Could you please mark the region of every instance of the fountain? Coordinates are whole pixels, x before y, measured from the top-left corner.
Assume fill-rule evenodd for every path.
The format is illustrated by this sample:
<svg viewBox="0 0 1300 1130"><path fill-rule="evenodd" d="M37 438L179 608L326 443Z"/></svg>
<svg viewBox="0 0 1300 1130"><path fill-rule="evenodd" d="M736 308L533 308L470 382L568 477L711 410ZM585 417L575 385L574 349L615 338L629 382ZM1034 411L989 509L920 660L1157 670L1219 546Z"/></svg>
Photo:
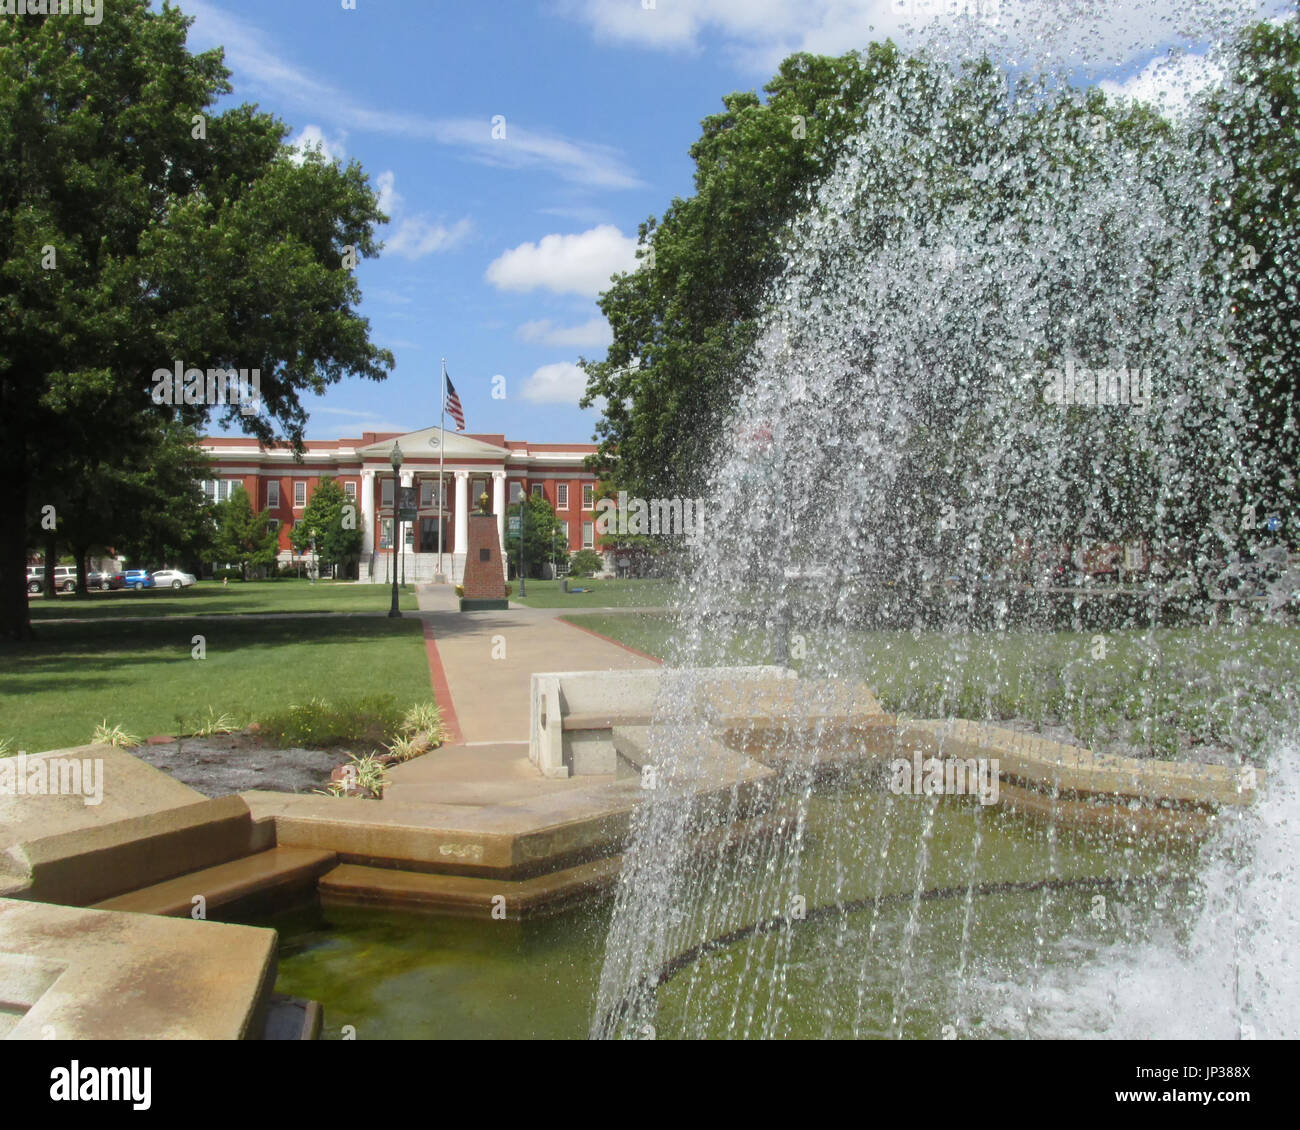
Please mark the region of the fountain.
<svg viewBox="0 0 1300 1130"><path fill-rule="evenodd" d="M1294 696L1277 676L1297 655L1290 580L1265 580L1258 600L1224 598L1236 553L1264 545L1259 483L1294 483L1292 458L1260 433L1252 387L1289 364L1284 342L1241 316L1261 255L1228 237L1230 203L1248 195L1225 151L1228 114L1191 109L1171 119L1102 102L1071 81L1147 45L1227 42L1239 8L1213 3L1184 5L1176 27L1158 5L1074 3L1017 5L1017 19L958 21L881 79L853 141L785 237L786 260L711 479L710 540L698 548L678 639L650 721L635 743L656 784L635 814L611 919L591 1034L598 1036L990 1037L1129 1034L1296 1036L1300 1009L1279 948L1296 923L1292 894L1270 921L1264 895L1295 867L1276 847L1295 808ZM783 665L797 639L801 662L779 705L719 725L717 665L738 653ZM719 781L722 747L764 765L773 820L740 841L710 835L749 801L699 803L699 780ZM1125 584L1049 583L1041 566L1085 540L1139 544L1147 560ZM931 760L942 770L954 760L991 763L997 801L912 785ZM1170 1017L1159 990L1182 980L1207 986L1218 1010ZM880 727L842 724L844 701L861 702L866 685L886 699ZM1293 264L1276 255L1268 285L1294 287ZM1228 82L1231 105L1250 101Z"/></svg>

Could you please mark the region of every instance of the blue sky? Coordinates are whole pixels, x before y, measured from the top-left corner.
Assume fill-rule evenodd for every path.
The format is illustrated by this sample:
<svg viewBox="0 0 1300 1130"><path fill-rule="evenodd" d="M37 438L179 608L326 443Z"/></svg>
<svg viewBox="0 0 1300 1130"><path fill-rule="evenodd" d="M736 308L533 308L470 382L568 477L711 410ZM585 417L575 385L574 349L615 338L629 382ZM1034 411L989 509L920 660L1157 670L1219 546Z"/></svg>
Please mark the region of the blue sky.
<svg viewBox="0 0 1300 1130"><path fill-rule="evenodd" d="M632 267L637 225L692 188L688 149L727 91L761 88L785 53L799 48L838 54L891 34L906 45L915 18L952 22L955 10L983 0L358 0L347 10L343 0L181 0L178 6L195 17L190 49L225 46L237 102L251 101L284 120L296 141L321 144L330 156L361 161L392 220L378 232L386 250L357 268L374 340L394 351L397 366L383 384L348 379L309 403L309 439L422 427L439 420L440 357L445 357L466 412L468 429L537 442L590 441L597 412L576 407L583 383L574 365L579 356L602 358L609 334L594 300L612 272ZM1126 0L1098 24L1109 38L1110 54L1094 77L1117 89L1148 92L1171 85L1144 67L1179 45L1195 53L1172 66L1176 87L1203 71L1204 30L1170 24L1169 13L1199 5L1162 0ZM505 377L505 400L490 395L495 375ZM496 116L504 119L504 137L492 137Z"/></svg>

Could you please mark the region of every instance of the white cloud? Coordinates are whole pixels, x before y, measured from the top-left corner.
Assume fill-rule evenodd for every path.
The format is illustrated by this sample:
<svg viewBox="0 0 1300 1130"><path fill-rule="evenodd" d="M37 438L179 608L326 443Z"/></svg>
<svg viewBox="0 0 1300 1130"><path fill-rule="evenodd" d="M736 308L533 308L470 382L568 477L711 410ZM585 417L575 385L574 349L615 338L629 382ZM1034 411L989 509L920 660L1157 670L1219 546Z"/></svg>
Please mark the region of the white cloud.
<svg viewBox="0 0 1300 1130"><path fill-rule="evenodd" d="M542 366L533 372L525 381L521 394L524 400L536 403L554 403L576 406L586 389L586 374L573 362L560 362Z"/></svg>
<svg viewBox="0 0 1300 1130"><path fill-rule="evenodd" d="M542 319L528 322L519 327L517 335L522 341L562 348L566 347L579 348L608 346L612 340L612 334L605 317L595 317L584 323L574 326L558 326L549 319Z"/></svg>
<svg viewBox="0 0 1300 1130"><path fill-rule="evenodd" d="M499 289L513 291L530 291L541 287L558 293L571 293L593 297L608 288L611 274L635 269L637 240L624 236L614 225L601 225L575 235L548 234L537 243L526 242L502 254L488 266L486 279Z"/></svg>
<svg viewBox="0 0 1300 1130"><path fill-rule="evenodd" d="M450 226L423 213L405 215L405 198L395 188L395 175L392 170L385 170L374 179L380 210L390 217L390 227L384 238L384 253L415 260L435 252L450 250L466 240L474 230L473 222L465 217Z"/></svg>
<svg viewBox="0 0 1300 1130"><path fill-rule="evenodd" d="M1170 113L1181 113L1189 109L1193 99L1201 91L1224 80L1227 72L1224 63L1208 54L1171 54L1153 60L1137 74L1125 81L1103 81L1098 84L1108 95L1153 104Z"/></svg>
<svg viewBox="0 0 1300 1130"><path fill-rule="evenodd" d="M437 119L397 110L371 107L355 100L348 90L316 77L267 48L267 33L248 21L221 10L207 0L180 0L180 8L196 18L189 35L191 49L222 46L238 92L248 88L273 93L288 105L319 116L329 115L336 126L355 131L428 141L464 150L471 159L506 168L536 168L576 184L591 187L618 188L642 187L644 182L628 168L617 151L609 146L578 141L521 124L508 115L505 140L493 139L491 117L503 109L486 107L482 118Z"/></svg>
<svg viewBox="0 0 1300 1130"><path fill-rule="evenodd" d="M395 173L391 170L386 170L375 177L375 182L380 210L391 217L396 208L402 203L402 197L395 190Z"/></svg>
<svg viewBox="0 0 1300 1130"><path fill-rule="evenodd" d="M332 161L341 162L345 156L345 134L341 132L332 137L327 137L321 127L313 124L308 124L287 143L300 155L308 149L319 149L325 158ZM301 160L301 156L296 156L296 160Z"/></svg>
<svg viewBox="0 0 1300 1130"><path fill-rule="evenodd" d="M414 216L400 221L394 234L385 239L385 253L413 260L418 259L435 252L450 250L463 242L473 233L473 222L466 217L449 226L422 216Z"/></svg>
<svg viewBox="0 0 1300 1130"><path fill-rule="evenodd" d="M658 0L652 9L628 0L560 0L559 11L587 25L597 39L670 50L697 50L714 40L744 65L769 74L782 59L796 50L837 55L891 38L908 50L926 41L971 57L985 47L997 55L1054 64L1084 62L1112 67L1131 62L1154 49L1192 42L1208 43L1220 39L1233 21L1252 19L1282 6L1281 0L1206 0L1202 3L1179 4L1169 0L1093 0L1025 5L1021 0Z"/></svg>

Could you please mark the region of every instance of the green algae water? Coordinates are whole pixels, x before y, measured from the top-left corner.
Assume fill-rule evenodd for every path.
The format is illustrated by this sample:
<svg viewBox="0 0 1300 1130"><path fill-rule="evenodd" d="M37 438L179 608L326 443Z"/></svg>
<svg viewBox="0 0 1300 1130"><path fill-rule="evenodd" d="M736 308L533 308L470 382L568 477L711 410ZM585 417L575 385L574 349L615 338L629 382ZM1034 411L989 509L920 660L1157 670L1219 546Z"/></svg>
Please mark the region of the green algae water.
<svg viewBox="0 0 1300 1130"><path fill-rule="evenodd" d="M1070 979L1135 947L1180 945L1176 924L1193 892L1194 853L1142 853L1011 818L971 801L929 803L856 789L824 791L810 800L806 826L784 832L804 838L806 863L803 907L767 907L760 886L694 907L714 944L680 956L676 967L662 971L656 1023L641 1034L646 1038L707 1037L999 1038L1089 1031L1091 1015L1104 1016L1109 980L1095 976L1103 1000L1095 1005ZM604 898L553 917L517 922L317 905L290 909L257 922L280 932L278 991L322 1003L325 1039L586 1039L600 978L612 901ZM875 851L880 867L860 868L861 845L917 835L929 845L926 889L917 895L914 870L896 853ZM829 970L849 954L870 955L860 975L828 995ZM775 846L758 838L741 850L736 874L761 866ZM754 1010L732 1014L737 986L761 981ZM1146 882L1109 885L1121 859L1124 873L1146 872ZM1016 1002L1027 988L1041 996L1038 1013ZM765 977L775 960L782 977Z"/></svg>

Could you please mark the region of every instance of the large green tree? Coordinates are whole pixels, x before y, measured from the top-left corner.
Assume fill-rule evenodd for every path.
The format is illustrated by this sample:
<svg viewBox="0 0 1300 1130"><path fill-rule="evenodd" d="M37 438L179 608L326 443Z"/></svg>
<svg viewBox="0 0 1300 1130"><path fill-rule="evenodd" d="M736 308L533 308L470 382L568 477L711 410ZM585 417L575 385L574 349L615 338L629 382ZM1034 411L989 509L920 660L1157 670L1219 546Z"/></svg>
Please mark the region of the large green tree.
<svg viewBox="0 0 1300 1130"><path fill-rule="evenodd" d="M833 58L800 53L786 59L766 89L766 102L750 91L726 95L724 112L703 120L701 137L689 151L696 164L694 196L673 199L661 221L651 216L639 229L640 242L654 253L638 270L619 276L599 301L615 337L603 361L583 361L588 378L584 406L606 401L597 429L600 448L598 460L620 486L643 498L699 494L720 426L739 391L742 365L754 342L767 289L783 263L780 235L788 221L808 204L810 190L834 164L870 96L903 61L892 44L873 44L866 53Z"/></svg>
<svg viewBox="0 0 1300 1130"><path fill-rule="evenodd" d="M547 500L539 495L530 495L525 500L509 505L507 509L506 549L509 563L518 570L519 564L520 534L509 532L509 519L523 515L522 526L525 565L529 576L539 576L542 566L547 563L553 564L568 555L568 541L564 526Z"/></svg>
<svg viewBox="0 0 1300 1130"><path fill-rule="evenodd" d="M100 449L87 449L79 460L67 462L63 480L45 489L58 515L56 540L70 552L78 566L78 592L85 594L86 558L92 550L112 550L139 567L184 566L193 569L210 556L215 532L214 516L198 484L211 466L192 429L164 418L144 422L154 431L146 459L139 465L123 467Z"/></svg>
<svg viewBox="0 0 1300 1130"><path fill-rule="evenodd" d="M314 154L303 159L286 147L287 126L247 104L218 110L217 100L231 91L221 50L193 54L185 48L189 18L166 3L155 12L145 0L117 0L97 26L61 16L8 17L0 24L0 482L0 636L31 636L23 579L27 519L87 447L111 450L119 467L143 466L149 452L149 421L161 414L196 427L208 420L211 404L156 404L154 371L174 367L258 371L261 411L250 415L229 404L219 416L268 441L280 437L299 447L306 418L299 394L320 392L346 375L381 380L394 360L370 341L368 323L355 312L361 293L351 268L357 258L377 254L372 225L385 219L358 163L342 168Z"/></svg>
<svg viewBox="0 0 1300 1130"><path fill-rule="evenodd" d="M242 486L236 486L227 501L217 504L216 531L214 551L223 564L238 563L246 580L253 569L268 568L274 564L279 548L278 527L271 524L264 516L253 510L247 493Z"/></svg>
<svg viewBox="0 0 1300 1130"><path fill-rule="evenodd" d="M1300 545L1300 287L1296 275L1300 257L1300 58L1300 19L1253 24L1236 44L1229 82L1213 94L1200 116L1201 142L1228 162L1234 172L1232 193L1223 200L1221 243L1225 256L1210 268L1229 270L1235 281L1236 346L1247 362L1255 443L1251 452L1251 481L1240 497L1239 543L1247 553L1273 538ZM1272 516L1281 522L1276 532L1266 528Z"/></svg>
<svg viewBox="0 0 1300 1130"><path fill-rule="evenodd" d="M300 553L313 552L322 565L331 566L346 565L357 560L361 551L362 541L357 504L348 497L335 479L326 478L319 482L298 523L290 533L291 545Z"/></svg>

